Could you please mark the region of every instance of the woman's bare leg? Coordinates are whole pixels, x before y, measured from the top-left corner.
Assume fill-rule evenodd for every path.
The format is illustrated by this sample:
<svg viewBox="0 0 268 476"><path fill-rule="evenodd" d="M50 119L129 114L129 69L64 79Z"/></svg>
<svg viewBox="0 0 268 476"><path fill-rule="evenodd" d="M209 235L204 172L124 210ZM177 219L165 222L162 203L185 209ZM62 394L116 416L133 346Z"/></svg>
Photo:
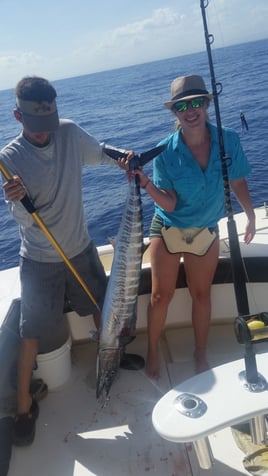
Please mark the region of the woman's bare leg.
<svg viewBox="0 0 268 476"><path fill-rule="evenodd" d="M208 369L207 356L207 344L211 315L211 287L215 273L218 261L219 247L219 240L216 240L205 256L199 257L194 255L188 254L184 256L185 269L187 278L188 285L192 300L192 319L195 341L195 349L194 354L196 362L196 369L197 373L201 372Z"/></svg>
<svg viewBox="0 0 268 476"><path fill-rule="evenodd" d="M164 244L162 238L155 237L151 239L150 250L151 263L152 283L152 289L150 302L148 306L148 348L146 364L146 371L147 375L154 378L158 378L160 373L159 364L158 346L161 335L166 319L169 304L173 296L179 269L180 255L176 254L175 255L168 253Z"/></svg>

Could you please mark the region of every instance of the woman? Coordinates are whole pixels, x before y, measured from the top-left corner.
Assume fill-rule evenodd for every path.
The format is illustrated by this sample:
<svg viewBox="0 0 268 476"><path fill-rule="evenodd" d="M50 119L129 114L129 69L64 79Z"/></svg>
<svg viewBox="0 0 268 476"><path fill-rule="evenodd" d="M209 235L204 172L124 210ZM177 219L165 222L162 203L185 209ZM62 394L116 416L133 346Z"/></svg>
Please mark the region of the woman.
<svg viewBox="0 0 268 476"><path fill-rule="evenodd" d="M178 130L160 143L167 147L154 161L154 179L153 183L140 169L134 172L140 176L140 184L155 202L155 211L150 230L150 239L152 283L151 299L148 308L148 350L146 368L149 377L159 378L158 344L165 322L169 305L175 290L181 257L183 256L187 282L192 301L192 319L195 341L194 355L197 374L208 368L206 351L211 312L211 287L218 261L219 243L217 223L225 214L225 202L217 128L209 122L207 112L212 95L208 93L203 78L195 74L177 78L171 83L171 100L165 103L166 107L171 110L179 122ZM248 244L255 236L255 216L245 177L251 170L241 146L238 135L230 129L223 128L225 151L231 159L228 163L228 172L231 188L246 214L248 219L243 240ZM203 230L208 239L206 252L200 256L197 251L186 253L180 252L178 242L172 238L174 246L178 248L178 253L169 253L161 231L162 227L184 233L192 227L199 232ZM195 243L195 238L191 236L191 240Z"/></svg>

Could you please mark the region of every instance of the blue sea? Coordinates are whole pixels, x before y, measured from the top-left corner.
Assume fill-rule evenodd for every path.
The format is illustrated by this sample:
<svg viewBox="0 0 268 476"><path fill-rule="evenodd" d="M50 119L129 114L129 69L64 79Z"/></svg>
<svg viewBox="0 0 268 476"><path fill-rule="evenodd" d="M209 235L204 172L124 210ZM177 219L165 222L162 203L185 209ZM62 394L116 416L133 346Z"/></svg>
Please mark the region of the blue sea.
<svg viewBox="0 0 268 476"><path fill-rule="evenodd" d="M134 149L138 154L153 147L174 129L174 117L162 104L170 98L170 83L175 77L193 73L202 75L206 82L208 89L212 90L206 49L202 52L139 65L62 80L58 80L53 83L57 90L59 112L61 117L72 119L102 142L129 149ZM238 132L252 168L248 181L254 205L259 206L268 200L268 110L266 93L268 93L268 39L213 50L212 54L216 80L222 84L223 90L219 97L222 124L233 128ZM107 244L110 238L116 236L127 192L127 181L124 173L118 167L103 166L85 168L83 175L84 204L90 233L97 245ZM9 214L0 188L0 270L18 265L19 240L18 227ZM2 147L20 132L20 124L14 120L12 111L15 104L14 90L0 91L0 147ZM144 225L144 235L147 235L153 211L152 200L142 192ZM248 131L242 130L239 111L243 111L249 127ZM215 122L214 108L212 103L209 113L211 120ZM233 212L240 211L238 204L233 201ZM147 164L146 169L149 175L153 164ZM69 220L76 220L71 215Z"/></svg>

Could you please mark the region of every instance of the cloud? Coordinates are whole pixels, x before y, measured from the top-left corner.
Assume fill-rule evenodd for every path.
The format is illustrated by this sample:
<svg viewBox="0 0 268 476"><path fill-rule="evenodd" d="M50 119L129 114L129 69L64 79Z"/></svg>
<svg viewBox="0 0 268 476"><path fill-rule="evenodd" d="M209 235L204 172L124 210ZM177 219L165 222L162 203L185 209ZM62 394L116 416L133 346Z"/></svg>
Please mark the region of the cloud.
<svg viewBox="0 0 268 476"><path fill-rule="evenodd" d="M90 44L90 49L87 50L86 56L84 48L77 48L73 55L73 59L79 60L81 65L81 58L84 58L84 70L95 69L95 71L103 69L104 64L107 69L159 59L174 55L170 48L174 48L174 44L183 45L183 29L179 26L185 19L185 14L180 14L170 8L160 8L153 11L151 16L119 27L104 33L100 42L95 41L91 38L83 38L79 44ZM191 46L192 42L190 38L190 42L185 41L185 48ZM177 41L180 34L181 40Z"/></svg>
<svg viewBox="0 0 268 476"><path fill-rule="evenodd" d="M169 8L161 8L153 11L152 17L147 18L143 20L126 25L122 27L117 28L111 33L114 39L123 37L127 37L145 32L152 29L157 29L171 26L176 25L180 22L180 15L171 9Z"/></svg>
<svg viewBox="0 0 268 476"><path fill-rule="evenodd" d="M33 52L16 52L18 53L14 53L6 55L0 56L0 67L2 68L6 67L10 68L14 67L15 68L20 67L24 68L24 67L28 68L30 66L34 66L37 64L42 62L42 57L39 55Z"/></svg>
<svg viewBox="0 0 268 476"><path fill-rule="evenodd" d="M127 24L121 27L119 27L108 33L108 37L100 46L100 48L106 48L107 46L111 47L112 45L122 41L122 39L126 40L129 42L133 43L133 39L140 39L141 37L145 37L153 31L160 31L167 28L175 26L177 27L181 20L181 16L176 12L169 8L161 8L153 11L152 16L139 21Z"/></svg>
<svg viewBox="0 0 268 476"><path fill-rule="evenodd" d="M13 52L8 54L4 54L0 55L0 89L11 88L15 87L16 83L24 76L35 74L41 74L38 69L42 68L44 71L44 58L34 52L29 51L27 52L22 52Z"/></svg>

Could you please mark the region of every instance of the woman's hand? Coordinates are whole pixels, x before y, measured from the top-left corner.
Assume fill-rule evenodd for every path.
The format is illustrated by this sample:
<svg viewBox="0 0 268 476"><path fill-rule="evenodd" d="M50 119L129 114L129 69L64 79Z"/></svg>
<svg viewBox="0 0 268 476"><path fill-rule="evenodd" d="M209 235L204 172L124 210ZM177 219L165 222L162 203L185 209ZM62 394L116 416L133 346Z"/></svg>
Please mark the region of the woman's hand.
<svg viewBox="0 0 268 476"><path fill-rule="evenodd" d="M230 183L233 191L238 201L244 210L247 216L248 221L245 229L244 240L245 243L248 244L251 242L254 237L256 232L255 223L255 215L253 207L246 180L243 178L239 179L233 180Z"/></svg>
<svg viewBox="0 0 268 476"><path fill-rule="evenodd" d="M176 206L177 200L177 195L175 190L166 190L160 189L154 185L154 184L150 179L143 171L141 167L127 172L129 181L131 180L137 175L139 176L140 186L142 188L147 192L156 203L167 211L172 212Z"/></svg>
<svg viewBox="0 0 268 476"><path fill-rule="evenodd" d="M142 168L141 167L137 169L132 170L134 171L129 171L128 174L129 180L133 179L136 176L134 175L138 175L139 176L140 186L141 188L145 188L147 184L151 181L150 180L147 175L143 172Z"/></svg>
<svg viewBox="0 0 268 476"><path fill-rule="evenodd" d="M244 241L247 245L248 244L252 241L254 237L256 232L255 223L255 216L251 217L253 218L248 219L248 220L245 231L244 237Z"/></svg>

